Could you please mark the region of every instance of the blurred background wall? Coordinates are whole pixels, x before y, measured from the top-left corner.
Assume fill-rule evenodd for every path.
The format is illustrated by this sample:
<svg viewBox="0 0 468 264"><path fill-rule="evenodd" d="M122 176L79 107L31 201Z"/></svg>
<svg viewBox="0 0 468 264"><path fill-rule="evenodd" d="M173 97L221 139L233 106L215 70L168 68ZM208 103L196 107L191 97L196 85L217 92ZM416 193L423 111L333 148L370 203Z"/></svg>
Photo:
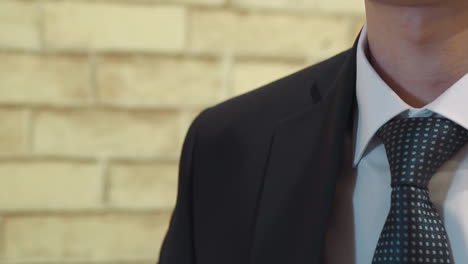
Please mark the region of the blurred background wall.
<svg viewBox="0 0 468 264"><path fill-rule="evenodd" d="M350 47L364 21L364 0L139 0L36 1L0 0L0 262L28 264L91 263L110 263L155 264L175 201L179 156L185 134L192 119L203 108L252 89L312 64Z"/></svg>

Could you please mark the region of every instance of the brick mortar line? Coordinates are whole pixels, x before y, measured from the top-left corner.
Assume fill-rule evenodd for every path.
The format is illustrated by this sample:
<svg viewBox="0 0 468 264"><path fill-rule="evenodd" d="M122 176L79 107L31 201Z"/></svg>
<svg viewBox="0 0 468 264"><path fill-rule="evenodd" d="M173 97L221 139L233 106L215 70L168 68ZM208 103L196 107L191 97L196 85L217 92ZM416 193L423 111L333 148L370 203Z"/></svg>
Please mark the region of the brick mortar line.
<svg viewBox="0 0 468 264"><path fill-rule="evenodd" d="M131 59L142 57L146 60L161 58L205 60L221 60L225 53L224 51L207 51L191 50L189 46L185 51L174 53L170 53L143 51L134 50L132 51L121 50L123 51L85 50L51 50L41 51L21 49L12 49L1 47L0 52L4 54L34 55L67 56L74 56L79 55L85 57L89 56L91 51L97 59L116 56L119 57L127 57ZM305 53L301 55L290 55L286 54L280 55L259 54L247 52L239 52L233 51L232 56L237 59L248 60L264 60L282 62L300 61L309 55ZM352 21L359 21L359 18Z"/></svg>
<svg viewBox="0 0 468 264"><path fill-rule="evenodd" d="M28 155L17 155L1 154L0 157L0 162L9 162L14 161L25 162L32 161L30 162L39 161L48 161L67 162L65 161L72 162L76 162L89 163L96 162L98 158L88 157L69 156L59 155L42 155L38 154Z"/></svg>
<svg viewBox="0 0 468 264"><path fill-rule="evenodd" d="M234 5L234 0L224 0L224 5L222 6L226 8L230 8L234 7L235 3Z"/></svg>
<svg viewBox="0 0 468 264"><path fill-rule="evenodd" d="M76 156L54 155L42 155L38 154L30 156L15 156L5 154L0 155L0 163L5 162L40 162L44 161L59 162L67 162L90 163L99 163L99 158L95 157L82 157ZM114 157L110 156L109 161L111 165L116 164L140 165L163 164L171 164L178 163L179 159L178 154L177 157L140 157L142 158L134 157Z"/></svg>
<svg viewBox="0 0 468 264"><path fill-rule="evenodd" d="M222 96L226 98L232 97L234 94L234 82L233 84L234 76L234 66L236 62L236 60L231 52L227 52L223 57L221 69L222 75L222 88Z"/></svg>
<svg viewBox="0 0 468 264"><path fill-rule="evenodd" d="M163 58L186 59L199 59L214 60L218 58L217 52L203 51L195 52L188 50L179 51L175 52L159 51L137 50L139 49L131 50L106 50L74 49L59 49L55 48L53 49L41 50L22 48L0 47L0 52L4 54L36 55L61 56L77 56L88 57L91 52L97 56L103 57L108 56L119 56L126 57L141 56L155 58Z"/></svg>
<svg viewBox="0 0 468 264"><path fill-rule="evenodd" d="M126 8L129 7L175 7L196 6L204 6L208 4L192 3L175 3L170 1L152 0L134 0L130 2L126 0L75 0L73 1L68 1L68 3L87 4L91 6L95 4L105 4L117 6L121 6ZM63 0L42 0L44 3L59 4L63 3Z"/></svg>
<svg viewBox="0 0 468 264"><path fill-rule="evenodd" d="M101 189L102 193L101 200L103 206L109 206L110 202L110 166L111 168L110 162L108 157L104 157L100 159L101 173L101 185L102 183Z"/></svg>
<svg viewBox="0 0 468 264"><path fill-rule="evenodd" d="M106 208L86 209L78 209L74 210L65 208L63 209L58 209L52 209L48 210L44 209L35 209L13 210L0 210L0 216L5 220L13 218L22 217L60 217L65 218L88 217L94 217L117 216L150 216L161 215L161 216L170 214L174 208L148 209L129 208L115 209Z"/></svg>
<svg viewBox="0 0 468 264"><path fill-rule="evenodd" d="M154 263L158 260L156 255L155 258L150 259L146 258L131 257L127 258L111 259L95 259L91 260L87 259L80 259L78 258L70 260L70 259L61 260L56 258L52 258L48 259L46 258L41 260L31 259L18 260L14 261L8 260L5 262L0 262L2 264L136 264L140 264L151 262L149 263Z"/></svg>
<svg viewBox="0 0 468 264"><path fill-rule="evenodd" d="M113 157L109 158L109 165L111 166L115 164L119 164L138 165L147 165L156 163L160 164L164 164L168 163L171 164L179 162L179 158L162 158L158 159L146 158L148 159L142 158L136 158L132 157L128 158L111 158Z"/></svg>
<svg viewBox="0 0 468 264"><path fill-rule="evenodd" d="M322 16L337 17L349 16L356 17L361 17L365 14L363 9L362 12L356 11L351 11L331 10L318 7L305 7L301 8L289 7L281 7L277 8L271 7L258 7L242 5L234 4L228 4L230 5L219 6L209 5L199 6L191 6L189 11L230 11L245 14L252 14L252 13L264 15L294 15L313 16L317 16L324 17Z"/></svg>
<svg viewBox="0 0 468 264"><path fill-rule="evenodd" d="M4 103L0 102L0 108L20 109L22 108L29 107L35 111L63 111L67 110L92 111L100 111L98 110L113 112L156 112L165 111L192 110L197 110L218 102L216 100L211 102L207 102L179 105L174 103L149 105L127 104L108 103L92 104L77 104L73 103L67 104L45 103L31 103L27 102L21 103Z"/></svg>
<svg viewBox="0 0 468 264"><path fill-rule="evenodd" d="M59 260L55 259L45 260L39 260L9 261L1 262L0 260L0 264L140 264L153 263L157 264L155 261L157 260L157 256L153 259L144 259L146 260L139 259L117 260L101 260L103 261L97 260L87 260L89 261L84 260L80 261L81 260Z"/></svg>
<svg viewBox="0 0 468 264"><path fill-rule="evenodd" d="M29 108L25 110L25 118L24 118L26 134L26 140L25 153L30 154L32 154L34 150L33 151L34 141L34 124L35 122L33 110Z"/></svg>
<svg viewBox="0 0 468 264"><path fill-rule="evenodd" d="M131 6L138 7L176 7L187 8L197 10L214 10L242 12L255 12L271 14L293 14L316 15L362 16L364 14L364 10L360 11L353 11L333 10L322 8L318 6L298 8L290 6L278 7L279 8L263 6L253 6L238 4L228 0L223 3L219 4L189 3L175 3L168 0L165 1L161 0L138 0L130 2L123 0L99 0L95 1L91 0L82 0L75 3L83 3L92 5L97 3L100 4L106 4L117 5L127 7ZM44 3L63 3L59 0L43 0Z"/></svg>
<svg viewBox="0 0 468 264"><path fill-rule="evenodd" d="M237 7L236 9L241 11L248 10L248 12L253 12L267 14L290 15L298 14L305 16L328 17L340 18L343 17L358 17L363 16L364 12L349 11L331 10L323 9L318 7L312 8L292 8L290 7L274 9L276 8L263 8L257 7L259 8L249 7Z"/></svg>
<svg viewBox="0 0 468 264"><path fill-rule="evenodd" d="M185 129L188 128L191 122L188 117L189 114L188 111L182 111L184 110L180 111L178 119L178 135L177 139L179 142L183 141L182 142L178 144L182 144L186 133ZM180 152L180 150L177 151Z"/></svg>
<svg viewBox="0 0 468 264"><path fill-rule="evenodd" d="M0 106L0 109L4 110L8 110L21 111L27 109L28 109L27 105L19 105L7 104L9 105Z"/></svg>
<svg viewBox="0 0 468 264"><path fill-rule="evenodd" d="M0 260L5 256L6 252L5 253L6 243L6 236L5 232L6 228L4 219L3 219L0 214ZM1 264L1 260L0 262Z"/></svg>
<svg viewBox="0 0 468 264"><path fill-rule="evenodd" d="M303 56L278 57L270 56L251 56L239 54L238 55L232 54L232 58L237 62L252 62L250 61L257 62L264 62L285 63L303 63L307 56L306 54Z"/></svg>
<svg viewBox="0 0 468 264"><path fill-rule="evenodd" d="M220 55L216 52L204 51L191 51L189 48L185 47L182 51L174 52L151 51L135 50L119 50L95 50L93 51L97 56L102 57L110 57L114 56L119 57L141 57L145 59L165 58L180 59L187 59L208 60L213 61L219 59ZM57 52L61 52L58 49Z"/></svg>

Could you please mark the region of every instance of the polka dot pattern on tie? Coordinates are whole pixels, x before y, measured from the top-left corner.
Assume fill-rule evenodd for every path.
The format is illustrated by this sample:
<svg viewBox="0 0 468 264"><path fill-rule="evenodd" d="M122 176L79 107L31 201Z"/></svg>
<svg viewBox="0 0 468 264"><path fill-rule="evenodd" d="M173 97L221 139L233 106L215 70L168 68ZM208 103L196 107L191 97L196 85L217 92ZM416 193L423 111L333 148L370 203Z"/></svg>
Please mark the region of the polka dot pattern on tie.
<svg viewBox="0 0 468 264"><path fill-rule="evenodd" d="M428 184L432 176L438 168L468 142L468 130L445 118L420 117L416 118L392 119L379 129L377 135L384 143L390 167L392 180L391 208L382 231L374 253L373 264L421 264L452 263L450 248L446 231L439 215L429 198Z"/></svg>

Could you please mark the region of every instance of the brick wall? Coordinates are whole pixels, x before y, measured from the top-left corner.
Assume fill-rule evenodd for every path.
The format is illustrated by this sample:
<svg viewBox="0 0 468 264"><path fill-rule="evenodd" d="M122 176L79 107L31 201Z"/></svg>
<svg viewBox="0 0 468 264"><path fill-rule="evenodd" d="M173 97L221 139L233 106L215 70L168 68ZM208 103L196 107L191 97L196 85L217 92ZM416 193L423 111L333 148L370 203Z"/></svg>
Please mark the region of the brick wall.
<svg viewBox="0 0 468 264"><path fill-rule="evenodd" d="M25 1L15 0L1 0L0 8L0 262L28 264L90 263L111 263L154 264L175 202L178 164L183 139L192 119L203 108L254 88L304 67L350 47L363 22L363 0L114 0L60 0Z"/></svg>

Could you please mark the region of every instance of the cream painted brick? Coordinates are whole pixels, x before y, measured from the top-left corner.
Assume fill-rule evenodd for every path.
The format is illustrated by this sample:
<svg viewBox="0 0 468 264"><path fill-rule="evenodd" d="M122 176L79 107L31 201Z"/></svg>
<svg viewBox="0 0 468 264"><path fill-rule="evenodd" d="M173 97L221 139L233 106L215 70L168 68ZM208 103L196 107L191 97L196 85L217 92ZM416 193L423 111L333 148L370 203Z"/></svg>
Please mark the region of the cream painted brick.
<svg viewBox="0 0 468 264"><path fill-rule="evenodd" d="M68 260L60 261L41 261L38 263L43 264L70 264L68 263L77 264L157 264L159 263L155 263L155 258L153 255L152 258L148 258L144 259L140 258L136 259L129 259L110 261L102 260L104 261L85 261L79 260L71 262L66 261ZM0 262L2 264L36 264L39 262L32 260L31 261L11 262Z"/></svg>
<svg viewBox="0 0 468 264"><path fill-rule="evenodd" d="M0 47L31 50L36 50L40 49L41 43L40 44L39 21L39 7L37 3L31 2L9 1L2 1L0 4Z"/></svg>
<svg viewBox="0 0 468 264"><path fill-rule="evenodd" d="M135 50L148 51L162 51L173 52L180 51L184 46L186 13L184 7L176 7L164 6L154 7L110 4L104 3L46 3L45 8L45 43L47 48L54 49L74 49L121 50L131 51Z"/></svg>
<svg viewBox="0 0 468 264"><path fill-rule="evenodd" d="M0 109L0 154L24 153L26 149L27 136L26 125L26 114L23 110L4 109Z"/></svg>
<svg viewBox="0 0 468 264"><path fill-rule="evenodd" d="M222 76L221 72L220 65L216 60L208 59L178 58L160 57L113 57L103 58L101 63L98 63L97 78L99 96L103 102L115 104L144 105L167 104L171 105L198 104L207 104L215 102L221 99L221 80Z"/></svg>
<svg viewBox="0 0 468 264"><path fill-rule="evenodd" d="M268 1L262 0L232 0L233 5L241 7L252 8L265 8L282 9L286 9L301 10L305 8L314 8L317 4L317 0L272 0Z"/></svg>
<svg viewBox="0 0 468 264"><path fill-rule="evenodd" d="M0 162L0 209L12 210L35 209L63 209L94 208L99 207L101 203L101 182L100 171L97 165L91 163L75 162L35 161L12 161L10 162Z"/></svg>
<svg viewBox="0 0 468 264"><path fill-rule="evenodd" d="M322 58L329 57L350 47L348 33L350 21L344 17L332 16L313 16L305 14L291 14L287 15L277 14L263 14L222 11L193 10L190 17L190 49L195 52L203 51L209 52L232 51L236 53L255 55L290 56L312 56Z"/></svg>
<svg viewBox="0 0 468 264"><path fill-rule="evenodd" d="M357 37L357 36L365 23L366 23L366 20L364 16L356 19L353 23L353 28L351 37L353 42Z"/></svg>
<svg viewBox="0 0 468 264"><path fill-rule="evenodd" d="M0 263L2 263L1 261L5 259L4 254L5 245L4 236L4 221L2 217L0 215L0 238L3 238L1 239L0 240Z"/></svg>
<svg viewBox="0 0 468 264"><path fill-rule="evenodd" d="M225 3L226 3L227 0L158 0L159 2L170 3L176 3L193 4L212 5L221 5Z"/></svg>
<svg viewBox="0 0 468 264"><path fill-rule="evenodd" d="M249 62L240 62L236 63L233 69L233 91L235 95L237 95L251 90L276 80L294 72L298 71L306 66L305 64L297 63L268 62L251 61Z"/></svg>
<svg viewBox="0 0 468 264"><path fill-rule="evenodd" d="M117 207L132 208L141 207L171 210L174 206L177 192L177 183L178 179L177 175L178 169L177 163L166 163L164 164L117 164L112 166L110 170L110 178L109 191L110 195L109 199L111 205Z"/></svg>
<svg viewBox="0 0 468 264"><path fill-rule="evenodd" d="M82 215L61 216L11 217L6 219L5 232L6 247L5 251L6 259L12 261L42 260L57 261L72 260L89 261L131 259L157 259L162 240L167 230L169 219L169 213L160 214L108 215Z"/></svg>
<svg viewBox="0 0 468 264"><path fill-rule="evenodd" d="M322 10L330 12L351 13L364 14L365 10L365 5L364 7L365 0L317 0L318 2L318 8Z"/></svg>
<svg viewBox="0 0 468 264"><path fill-rule="evenodd" d="M109 155L139 157L146 156L173 156L177 154L181 140L178 136L179 120L177 113L173 111L115 111L95 110L46 111L39 112L36 118L36 123L33 148L36 153L46 154L95 155Z"/></svg>
<svg viewBox="0 0 468 264"><path fill-rule="evenodd" d="M76 55L64 55L60 56L52 55L40 55L22 54L0 53L0 85L1 89L0 98L0 102L15 103L56 103L60 104L75 103L82 103L88 101L90 97L90 72L87 57Z"/></svg>

